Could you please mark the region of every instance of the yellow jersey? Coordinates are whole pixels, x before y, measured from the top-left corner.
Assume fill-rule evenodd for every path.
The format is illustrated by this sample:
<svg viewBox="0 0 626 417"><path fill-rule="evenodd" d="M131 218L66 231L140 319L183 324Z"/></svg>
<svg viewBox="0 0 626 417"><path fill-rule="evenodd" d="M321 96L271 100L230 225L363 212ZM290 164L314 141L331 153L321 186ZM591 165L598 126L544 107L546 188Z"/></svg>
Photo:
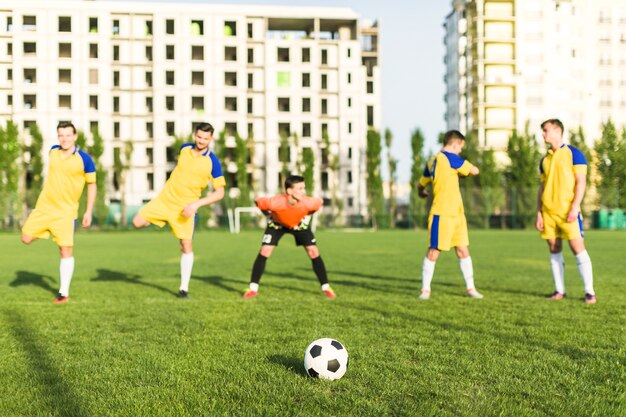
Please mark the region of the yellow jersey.
<svg viewBox="0 0 626 417"><path fill-rule="evenodd" d="M192 143L188 143L181 146L178 162L175 168L160 194L157 198L161 200L170 207L178 209L199 199L203 190L208 186L209 180L214 188L225 187L225 181L220 162L216 155L207 149L203 154L196 155L193 151L195 145Z"/></svg>
<svg viewBox="0 0 626 417"><path fill-rule="evenodd" d="M38 198L35 208L41 212L70 215L77 219L79 202L85 183L95 183L96 177L94 161L89 155L75 146L73 153L64 158L60 145L54 145L51 149L49 155L49 171L41 193Z"/></svg>
<svg viewBox="0 0 626 417"><path fill-rule="evenodd" d="M433 201L430 213L432 215L445 215L456 216L464 214L463 204L459 184L459 175L464 176L469 175L473 165L456 154L444 151L440 151L430 159L425 168L420 183L424 188L431 183L433 188Z"/></svg>
<svg viewBox="0 0 626 417"><path fill-rule="evenodd" d="M573 146L564 144L555 150L549 149L547 153L542 159L540 163L540 177L543 184L542 205L542 210L555 214L565 216L569 212L575 193L575 174L581 174L586 175L587 169L587 162L582 152Z"/></svg>

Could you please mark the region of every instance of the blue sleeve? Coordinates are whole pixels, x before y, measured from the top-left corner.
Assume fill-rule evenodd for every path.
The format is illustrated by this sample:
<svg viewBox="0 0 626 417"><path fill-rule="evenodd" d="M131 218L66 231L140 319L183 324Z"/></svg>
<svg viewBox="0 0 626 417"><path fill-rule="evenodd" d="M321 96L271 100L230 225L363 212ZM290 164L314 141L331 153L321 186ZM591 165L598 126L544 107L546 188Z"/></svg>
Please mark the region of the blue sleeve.
<svg viewBox="0 0 626 417"><path fill-rule="evenodd" d="M545 156L543 156L540 161L539 164L539 168L540 174L544 174L543 166L543 162L545 158Z"/></svg>
<svg viewBox="0 0 626 417"><path fill-rule="evenodd" d="M587 165L587 162L585 157L583 153L578 149L570 145L568 145L569 148L572 153L573 163L573 165Z"/></svg>
<svg viewBox="0 0 626 417"><path fill-rule="evenodd" d="M52 151L57 149L61 149L61 146L57 144L58 145L53 145L50 150L49 152L53 152Z"/></svg>
<svg viewBox="0 0 626 417"><path fill-rule="evenodd" d="M216 155L212 152L210 152L209 156L210 156L212 163L212 167L211 176L214 178L224 177L223 176L221 164L219 160Z"/></svg>
<svg viewBox="0 0 626 417"><path fill-rule="evenodd" d="M427 163L424 168L424 170L422 176L425 177L431 177L431 173L428 168L428 163Z"/></svg>
<svg viewBox="0 0 626 417"><path fill-rule="evenodd" d="M447 158L450 164L451 168L456 169L462 168L461 167L465 161L465 160L458 155L451 153L447 152L443 152L444 154Z"/></svg>
<svg viewBox="0 0 626 417"><path fill-rule="evenodd" d="M95 169L95 165L90 155L79 149L78 152L81 157L83 162L84 172L87 173L92 173L96 171Z"/></svg>

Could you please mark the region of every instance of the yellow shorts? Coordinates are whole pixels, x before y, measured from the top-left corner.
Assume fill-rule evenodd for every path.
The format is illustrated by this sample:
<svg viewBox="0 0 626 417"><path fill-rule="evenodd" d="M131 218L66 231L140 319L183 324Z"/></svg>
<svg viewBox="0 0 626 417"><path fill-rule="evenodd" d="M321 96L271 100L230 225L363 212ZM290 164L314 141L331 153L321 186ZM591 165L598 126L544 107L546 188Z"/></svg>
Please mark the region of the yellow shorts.
<svg viewBox="0 0 626 417"><path fill-rule="evenodd" d="M582 218L580 212L577 219L571 222L566 221L567 213L563 216L543 211L542 214L544 225L544 230L540 233L541 238L548 240L559 238L563 238L567 240L571 240L584 237Z"/></svg>
<svg viewBox="0 0 626 417"><path fill-rule="evenodd" d="M457 216L436 215L432 214L429 217L428 229L429 227L429 248L436 249L443 251L447 251L454 247L469 246L469 241L467 223L464 214Z"/></svg>
<svg viewBox="0 0 626 417"><path fill-rule="evenodd" d="M178 239L191 240L193 236L195 224L195 216L184 218L182 214L183 207L177 208L173 208L158 198L155 198L139 210L138 214L149 222L162 228L168 222L174 234Z"/></svg>
<svg viewBox="0 0 626 417"><path fill-rule="evenodd" d="M45 213L35 208L28 217L22 228L22 232L30 237L48 239L51 233L56 244L61 247L73 247L76 220L72 214L54 213Z"/></svg>

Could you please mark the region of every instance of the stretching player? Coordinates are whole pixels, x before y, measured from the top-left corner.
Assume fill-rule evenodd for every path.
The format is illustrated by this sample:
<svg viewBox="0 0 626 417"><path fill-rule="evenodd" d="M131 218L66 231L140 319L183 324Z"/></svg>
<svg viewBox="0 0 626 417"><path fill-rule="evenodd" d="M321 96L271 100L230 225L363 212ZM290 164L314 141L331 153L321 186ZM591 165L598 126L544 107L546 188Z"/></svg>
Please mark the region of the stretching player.
<svg viewBox="0 0 626 417"><path fill-rule="evenodd" d="M133 219L133 225L137 228L146 227L152 223L162 228L167 222L176 237L180 240L181 256L180 266L181 280L179 291L179 297L188 298L189 285L194 261L192 242L195 223L195 214L199 208L217 202L223 198L225 182L219 160L208 148L213 138L214 127L208 123L199 123L195 128L194 136L195 142L182 145L177 165L160 194L141 209ZM212 184L214 191L201 198L202 191L207 187L209 180Z"/></svg>
<svg viewBox="0 0 626 417"><path fill-rule="evenodd" d="M79 201L85 183L87 183L87 200L86 209L81 222L83 227L89 227L92 222L92 214L97 191L96 182L95 166L91 157L76 146L77 134L74 125L69 122L60 122L57 127L59 145L54 145L51 149L49 155L49 169L47 177L34 209L27 219L22 229L22 243L29 244L39 238L48 238L51 233L60 250L60 289L53 303L58 304L69 301L69 290L74 270L73 244L74 240L75 225L78 214Z"/></svg>
<svg viewBox="0 0 626 417"><path fill-rule="evenodd" d="M419 298L423 300L429 300L431 293L431 283L437 259L442 251L447 251L454 246L466 284L467 293L470 297L479 299L484 297L475 288L473 274L473 266L468 247L469 243L467 224L459 184L459 176L474 176L479 174L479 169L459 156L465 144L465 138L459 131L451 130L444 135L444 147L428 163L418 186L419 197L426 198L428 194L425 189L428 184L432 183L434 197L429 216L429 233L430 241L426 256L423 261L422 274L422 289Z"/></svg>
<svg viewBox="0 0 626 417"><path fill-rule="evenodd" d="M564 284L564 261L562 253L562 238L566 238L575 257L579 272L585 287L584 301L589 304L596 304L596 298L593 286L593 275L591 259L586 251L582 226L581 205L586 186L587 162L582 152L575 147L563 144L563 123L557 119L550 119L541 124L544 142L550 147L541 161L540 166L541 182L538 193L536 228L541 232L541 237L547 241L550 253L550 262L555 285L555 292L547 298L554 300L561 300L566 296Z"/></svg>
<svg viewBox="0 0 626 417"><path fill-rule="evenodd" d="M243 298L251 298L257 296L259 289L259 283L265 268L266 262L285 233L293 235L297 246L303 246L312 262L313 268L321 285L321 289L328 298L336 298L335 294L329 285L325 266L318 249L314 235L310 227L311 215L319 209L323 203L321 199L306 196L304 177L292 175L285 180L285 194L278 195L273 197L263 197L256 200L257 207L268 217L268 223L263 236L262 245L253 266L249 288L243 295Z"/></svg>

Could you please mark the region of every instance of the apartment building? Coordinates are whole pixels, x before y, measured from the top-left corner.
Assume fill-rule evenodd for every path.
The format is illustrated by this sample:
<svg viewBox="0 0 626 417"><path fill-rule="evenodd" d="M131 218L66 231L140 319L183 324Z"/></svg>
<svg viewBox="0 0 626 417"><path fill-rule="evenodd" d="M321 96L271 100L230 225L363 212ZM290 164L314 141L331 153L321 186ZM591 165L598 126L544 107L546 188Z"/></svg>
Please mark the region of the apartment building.
<svg viewBox="0 0 626 417"><path fill-rule="evenodd" d="M157 195L173 168L174 154L167 149L177 135L189 135L195 122L208 121L219 131L226 129L228 146L234 147L234 135L254 136L254 157L247 168L256 185L255 195L279 192L281 132L290 137L290 168L295 174L297 158L305 147L311 148L315 156L315 194L324 196L328 204L334 183L347 215L366 215L365 158L366 133L369 127L380 129L380 89L378 25L363 22L353 10L342 8L294 7L134 2L24 0L19 2L0 0L0 123L12 118L25 133L29 125L36 122L44 134L47 148L56 142L55 125L61 120L69 120L86 133L97 127L105 141L104 165L111 168L115 152L119 152L126 140L134 143L125 197L130 205L139 205ZM109 177L109 200L122 198L116 183ZM232 163L223 167L230 185L235 181L236 166ZM338 169L332 170L326 162L330 153L339 159ZM323 147L322 132L327 131L331 149Z"/></svg>
<svg viewBox="0 0 626 417"><path fill-rule="evenodd" d="M626 125L626 11L626 0L455 0L444 24L446 52L446 121L448 128L458 128L476 135L480 145L500 150L504 149L513 130L523 131L528 122L531 132L539 134L539 123L548 118L557 117L562 119L568 129L583 128L590 143L599 137L602 123L610 119L620 125Z"/></svg>

